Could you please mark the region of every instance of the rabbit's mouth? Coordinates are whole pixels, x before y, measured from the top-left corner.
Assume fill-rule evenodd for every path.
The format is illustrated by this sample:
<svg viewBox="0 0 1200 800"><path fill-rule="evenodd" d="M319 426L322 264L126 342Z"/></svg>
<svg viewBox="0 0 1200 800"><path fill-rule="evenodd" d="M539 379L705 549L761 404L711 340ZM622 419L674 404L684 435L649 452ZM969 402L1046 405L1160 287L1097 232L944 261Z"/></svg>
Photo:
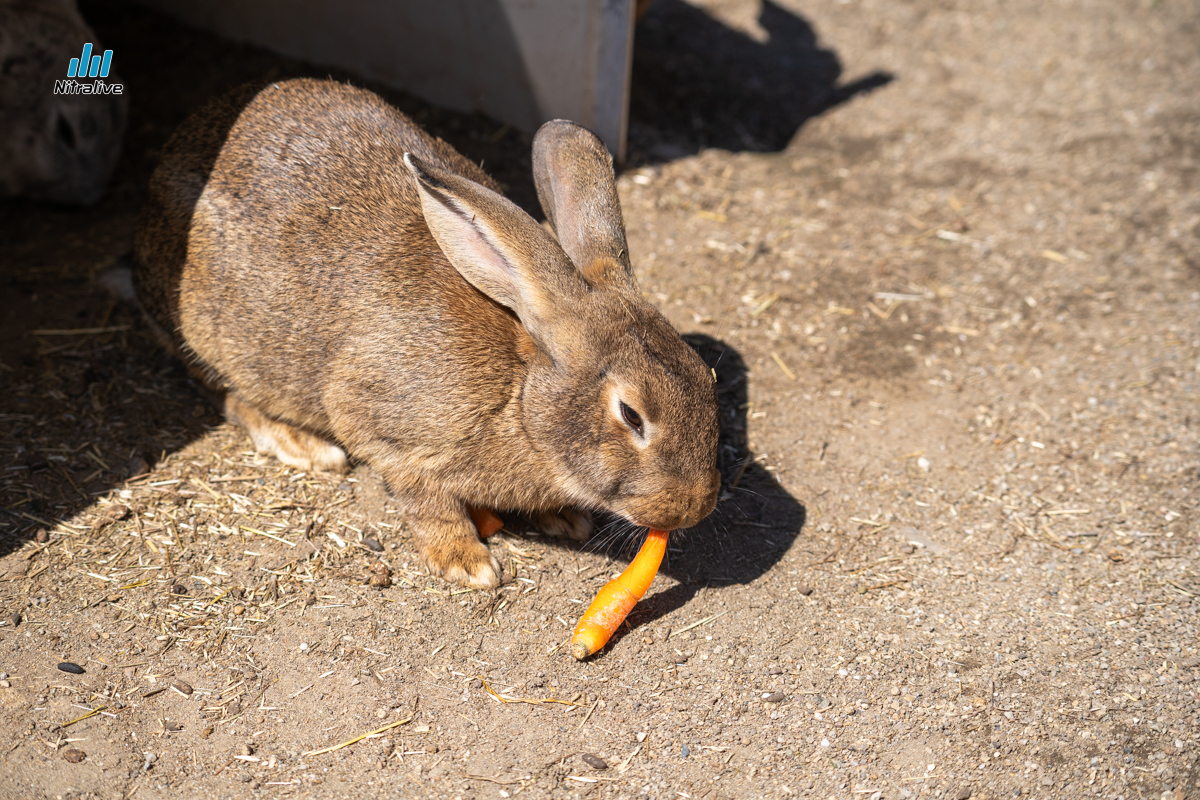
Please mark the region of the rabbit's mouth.
<svg viewBox="0 0 1200 800"><path fill-rule="evenodd" d="M618 512L635 525L665 530L673 530L692 527L708 516L715 507L720 485L718 476L711 490L697 492L693 487L686 490L665 489L651 494L637 496L626 502Z"/></svg>

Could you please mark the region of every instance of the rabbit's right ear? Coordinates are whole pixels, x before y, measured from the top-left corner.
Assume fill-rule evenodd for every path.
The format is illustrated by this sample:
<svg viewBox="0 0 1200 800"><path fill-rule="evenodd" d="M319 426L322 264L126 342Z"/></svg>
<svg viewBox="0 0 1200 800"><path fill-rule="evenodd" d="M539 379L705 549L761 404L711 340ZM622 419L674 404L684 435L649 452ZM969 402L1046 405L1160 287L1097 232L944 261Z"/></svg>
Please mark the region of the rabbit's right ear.
<svg viewBox="0 0 1200 800"><path fill-rule="evenodd" d="M533 171L539 201L564 250L590 284L622 287L636 290L636 283L629 257L626 238L611 158L602 141L589 130L567 120L552 120L542 125L536 133L533 144Z"/></svg>
<svg viewBox="0 0 1200 800"><path fill-rule="evenodd" d="M588 286L547 232L515 204L480 184L432 166L406 152L403 159L416 180L426 224L443 253L468 282L500 304L512 309L540 348L553 354L556 349L551 326L559 311L588 292Z"/></svg>

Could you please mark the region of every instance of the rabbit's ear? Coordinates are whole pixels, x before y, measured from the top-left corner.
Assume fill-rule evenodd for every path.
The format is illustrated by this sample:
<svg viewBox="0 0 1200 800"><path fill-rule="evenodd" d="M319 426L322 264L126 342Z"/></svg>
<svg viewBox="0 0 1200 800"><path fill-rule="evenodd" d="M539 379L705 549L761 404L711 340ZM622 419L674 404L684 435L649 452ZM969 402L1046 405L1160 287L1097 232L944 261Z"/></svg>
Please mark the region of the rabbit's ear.
<svg viewBox="0 0 1200 800"><path fill-rule="evenodd" d="M611 157L600 139L589 130L567 120L553 120L542 125L535 136L533 144L533 173L539 200L564 250L589 283L637 289L629 258L625 233Z"/></svg>
<svg viewBox="0 0 1200 800"><path fill-rule="evenodd" d="M497 302L513 310L538 345L549 350L550 326L558 308L588 293L588 286L547 232L527 214L506 198L473 181L431 166L407 152L404 159L418 186L424 219L432 235L450 262L468 282Z"/></svg>

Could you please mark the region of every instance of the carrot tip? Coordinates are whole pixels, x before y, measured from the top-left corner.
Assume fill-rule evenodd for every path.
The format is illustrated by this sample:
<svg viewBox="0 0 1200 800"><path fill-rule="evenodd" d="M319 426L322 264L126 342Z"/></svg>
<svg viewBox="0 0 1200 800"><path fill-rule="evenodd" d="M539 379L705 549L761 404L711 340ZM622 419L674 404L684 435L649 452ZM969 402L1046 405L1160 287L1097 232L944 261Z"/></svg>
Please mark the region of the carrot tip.
<svg viewBox="0 0 1200 800"><path fill-rule="evenodd" d="M584 642L576 641L571 644L571 655L577 660L581 661L589 657L593 653Z"/></svg>

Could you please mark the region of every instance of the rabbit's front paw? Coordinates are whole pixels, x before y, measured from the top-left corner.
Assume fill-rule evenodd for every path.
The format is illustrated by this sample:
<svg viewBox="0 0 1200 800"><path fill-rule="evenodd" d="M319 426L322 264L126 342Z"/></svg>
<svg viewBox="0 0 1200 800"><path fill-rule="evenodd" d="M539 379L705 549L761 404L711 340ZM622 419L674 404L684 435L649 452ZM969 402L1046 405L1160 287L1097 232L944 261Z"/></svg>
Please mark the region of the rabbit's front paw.
<svg viewBox="0 0 1200 800"><path fill-rule="evenodd" d="M545 535L570 539L582 542L588 540L593 530L592 513L575 509L564 509L558 512L545 512L531 516L530 521L532 527Z"/></svg>
<svg viewBox="0 0 1200 800"><path fill-rule="evenodd" d="M420 552L422 559L430 572L450 581L481 589L495 588L501 582L501 565L491 554L488 547L478 539L472 526L469 536L457 535L421 536Z"/></svg>

